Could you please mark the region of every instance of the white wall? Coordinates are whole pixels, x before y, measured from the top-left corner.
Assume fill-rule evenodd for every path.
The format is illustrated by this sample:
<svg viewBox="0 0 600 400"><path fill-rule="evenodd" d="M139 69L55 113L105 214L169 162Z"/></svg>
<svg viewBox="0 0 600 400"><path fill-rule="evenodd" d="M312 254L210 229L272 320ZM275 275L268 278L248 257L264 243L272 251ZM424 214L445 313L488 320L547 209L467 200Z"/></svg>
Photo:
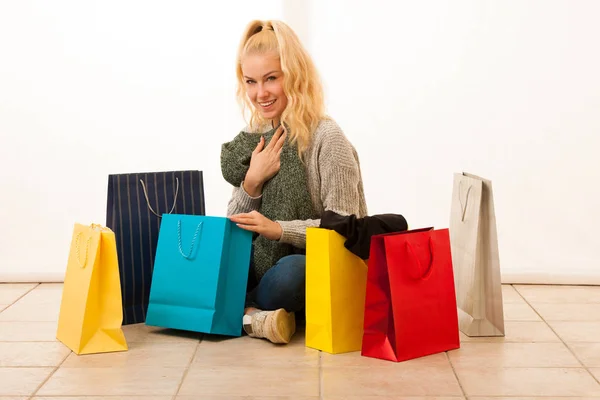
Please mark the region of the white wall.
<svg viewBox="0 0 600 400"><path fill-rule="evenodd" d="M244 125L235 98L235 57L240 37L247 23L253 18L282 18L282 2L273 0L249 3L242 0L220 2L178 1L38 1L25 0L0 2L0 178L0 221L4 222L0 233L0 280L62 280L74 222L105 224L107 181L108 173L196 169L204 171L207 213L224 215L231 188L222 178L219 165L220 145L238 133Z"/></svg>
<svg viewBox="0 0 600 400"><path fill-rule="evenodd" d="M311 48L326 82L330 111L361 151L370 213L401 212L413 226L448 227L453 173L466 171L492 179L497 213L502 274L504 282L600 283L600 161L600 24L600 2L559 0L461 1L314 1L311 8Z"/></svg>
<svg viewBox="0 0 600 400"><path fill-rule="evenodd" d="M221 177L219 163L220 144L238 132L242 123L234 97L234 55L243 26L252 18L283 18L293 26L311 50L326 85L329 110L360 152L370 213L395 212L404 214L412 226L448 227L453 172L466 171L493 179L504 282L600 283L599 191L600 163L596 160L600 147L600 53L598 49L600 3L595 1L385 1L313 0L300 3L288 0L260 2L211 2L209 7L197 2L160 3L91 2L0 2L0 168L2 191L0 198L0 280L62 280L73 222L104 222L107 173L201 168L205 174L207 213L222 216L231 190ZM77 147L76 153L66 149L67 143Z"/></svg>

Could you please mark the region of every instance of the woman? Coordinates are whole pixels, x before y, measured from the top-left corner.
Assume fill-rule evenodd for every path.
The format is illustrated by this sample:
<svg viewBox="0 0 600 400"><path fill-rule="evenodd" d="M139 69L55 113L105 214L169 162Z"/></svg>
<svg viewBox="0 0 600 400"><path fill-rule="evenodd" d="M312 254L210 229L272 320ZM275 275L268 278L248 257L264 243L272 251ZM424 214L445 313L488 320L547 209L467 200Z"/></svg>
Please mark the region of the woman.
<svg viewBox="0 0 600 400"><path fill-rule="evenodd" d="M241 228L255 233L250 281L256 279L257 285L249 290L243 320L244 329L250 336L267 339L274 343L288 343L295 331L295 312L303 311L305 298L306 228L319 226L321 214L328 209L342 215L355 215L359 218L367 215L367 211L358 156L353 146L336 123L325 115L322 87L315 67L310 57L291 28L281 21L253 21L247 27L240 43L237 60L238 98L244 108L248 108L251 114L248 126L230 142L223 144L221 162L223 177L234 186L232 197L228 205L228 217Z"/></svg>

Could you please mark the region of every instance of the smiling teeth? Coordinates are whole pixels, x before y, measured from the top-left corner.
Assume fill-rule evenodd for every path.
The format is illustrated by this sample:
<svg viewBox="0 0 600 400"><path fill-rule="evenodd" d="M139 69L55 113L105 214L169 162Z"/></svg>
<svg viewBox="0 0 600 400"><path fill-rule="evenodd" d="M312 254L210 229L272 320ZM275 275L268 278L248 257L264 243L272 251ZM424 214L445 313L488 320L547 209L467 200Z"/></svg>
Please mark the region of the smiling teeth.
<svg viewBox="0 0 600 400"><path fill-rule="evenodd" d="M262 106L265 107L269 106L274 103L275 100L265 103L258 103Z"/></svg>

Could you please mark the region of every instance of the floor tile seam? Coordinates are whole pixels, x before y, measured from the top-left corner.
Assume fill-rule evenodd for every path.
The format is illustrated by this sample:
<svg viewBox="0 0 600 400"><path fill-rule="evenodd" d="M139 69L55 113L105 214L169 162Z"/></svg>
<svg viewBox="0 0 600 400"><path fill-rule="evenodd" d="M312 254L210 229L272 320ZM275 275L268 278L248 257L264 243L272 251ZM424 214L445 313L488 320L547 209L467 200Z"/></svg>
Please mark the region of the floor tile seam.
<svg viewBox="0 0 600 400"><path fill-rule="evenodd" d="M30 399L32 399L36 396L39 391L54 375L62 365L73 352L69 351L58 365L54 367L51 373L40 383L32 394L31 393Z"/></svg>
<svg viewBox="0 0 600 400"><path fill-rule="evenodd" d="M320 400L324 400L324 378L323 374L322 351L319 351L318 366L318 376L319 380L318 382L319 388L318 386L319 398Z"/></svg>
<svg viewBox="0 0 600 400"><path fill-rule="evenodd" d="M12 302L6 305L6 308L1 311L0 310L0 314L5 311L15 304L21 299L38 287L42 284L38 282L38 283L34 284L36 285L30 289L16 299Z"/></svg>
<svg viewBox="0 0 600 400"><path fill-rule="evenodd" d="M195 359L202 341L202 337L201 337L196 344L195 348L184 371L181 379L179 383L175 392L172 397L172 400L176 400L177 397L187 377L193 363L194 359Z"/></svg>
<svg viewBox="0 0 600 400"><path fill-rule="evenodd" d="M464 389L457 372L455 369L451 359L448 353L449 352L445 352L445 355L448 362L452 370L454 376L458 384L464 398L468 400L468 398L465 389Z"/></svg>
<svg viewBox="0 0 600 400"><path fill-rule="evenodd" d="M587 367L566 342L542 315L538 311L525 297L517 288L513 286L513 288L525 302L528 306L532 308L534 311L542 320L548 327L559 339L567 349L586 371L591 377L592 379L600 385L600 378L597 378L591 371L589 367ZM561 322L559 321L551 321L554 322Z"/></svg>

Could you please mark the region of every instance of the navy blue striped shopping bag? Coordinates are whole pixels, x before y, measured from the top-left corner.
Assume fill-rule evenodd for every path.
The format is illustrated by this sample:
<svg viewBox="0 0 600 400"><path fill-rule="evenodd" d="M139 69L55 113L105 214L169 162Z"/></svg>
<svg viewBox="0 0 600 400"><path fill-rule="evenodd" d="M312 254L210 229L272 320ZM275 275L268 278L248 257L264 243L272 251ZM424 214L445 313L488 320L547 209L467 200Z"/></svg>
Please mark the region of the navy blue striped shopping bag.
<svg viewBox="0 0 600 400"><path fill-rule="evenodd" d="M174 171L139 173L111 174L108 180L107 211L106 226L113 230L116 239L122 295L123 325L145 322L148 305L156 249L162 214L205 215L205 205L203 176L202 171Z"/></svg>

